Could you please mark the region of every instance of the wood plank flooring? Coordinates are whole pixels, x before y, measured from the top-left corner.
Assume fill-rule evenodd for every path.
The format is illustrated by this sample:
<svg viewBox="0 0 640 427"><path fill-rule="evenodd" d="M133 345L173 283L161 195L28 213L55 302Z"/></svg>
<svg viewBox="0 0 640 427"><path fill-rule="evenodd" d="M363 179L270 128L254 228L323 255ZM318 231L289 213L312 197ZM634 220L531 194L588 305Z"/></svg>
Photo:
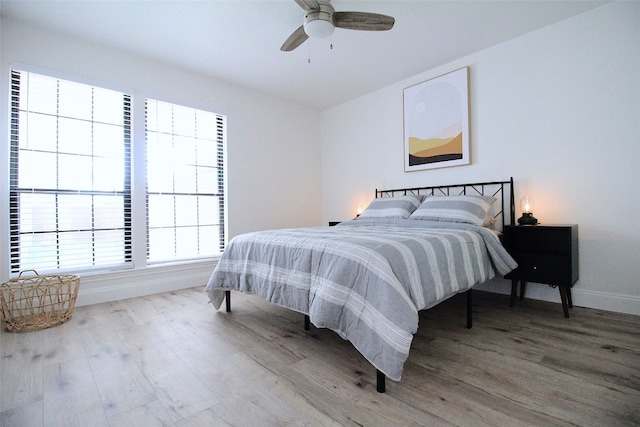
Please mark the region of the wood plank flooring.
<svg viewBox="0 0 640 427"><path fill-rule="evenodd" d="M232 314L214 310L207 302L203 286L180 291L76 308L72 320L58 327L27 333L0 332L0 417L2 426L378 426L571 426L640 426L640 317L574 307L570 319L564 319L560 304L524 300L509 308L507 296L478 292L474 296L474 327L465 329L465 298L461 295L421 314L420 324L400 383L387 380L387 393L375 392L375 369L348 343L329 330L304 331L302 315L238 293L232 293Z"/></svg>

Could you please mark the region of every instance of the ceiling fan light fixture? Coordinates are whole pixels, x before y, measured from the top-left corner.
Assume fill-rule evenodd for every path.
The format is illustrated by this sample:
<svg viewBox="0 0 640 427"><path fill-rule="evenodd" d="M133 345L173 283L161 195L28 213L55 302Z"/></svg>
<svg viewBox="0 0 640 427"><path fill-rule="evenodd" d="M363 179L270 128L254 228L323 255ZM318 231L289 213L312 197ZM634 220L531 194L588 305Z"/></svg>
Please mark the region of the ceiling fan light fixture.
<svg viewBox="0 0 640 427"><path fill-rule="evenodd" d="M336 12L331 4L330 0L295 0L295 3L302 8L305 12L303 24L298 27L285 41L279 50L286 52L292 51L310 38L325 38L332 35L336 27L342 29L366 31L387 31L394 27L395 20L393 17L376 13L358 12Z"/></svg>
<svg viewBox="0 0 640 427"><path fill-rule="evenodd" d="M335 27L332 21L332 10L325 10L321 5L321 9L316 11L311 11L305 16L304 29L305 33L310 37L317 38L322 38L329 37L334 31Z"/></svg>
<svg viewBox="0 0 640 427"><path fill-rule="evenodd" d="M315 38L324 38L328 37L332 34L334 30L334 26L329 22L325 20L321 19L317 19L306 22L304 26L305 33L309 36Z"/></svg>

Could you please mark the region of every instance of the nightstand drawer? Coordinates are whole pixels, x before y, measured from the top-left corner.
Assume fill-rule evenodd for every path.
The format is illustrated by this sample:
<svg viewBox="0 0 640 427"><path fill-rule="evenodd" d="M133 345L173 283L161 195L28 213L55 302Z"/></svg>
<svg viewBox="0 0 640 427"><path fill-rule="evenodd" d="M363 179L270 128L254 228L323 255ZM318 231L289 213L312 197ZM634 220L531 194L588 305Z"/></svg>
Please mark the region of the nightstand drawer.
<svg viewBox="0 0 640 427"><path fill-rule="evenodd" d="M565 285L569 286L573 285L572 276L571 262L569 257L552 255L530 254L526 254L526 256L517 256L520 254L515 254L514 258L518 263L518 268L504 277L510 279L523 280L532 282L559 285Z"/></svg>
<svg viewBox="0 0 640 427"><path fill-rule="evenodd" d="M508 246L515 252L538 253L570 253L572 249L572 227L521 226L512 228L508 236L509 241Z"/></svg>

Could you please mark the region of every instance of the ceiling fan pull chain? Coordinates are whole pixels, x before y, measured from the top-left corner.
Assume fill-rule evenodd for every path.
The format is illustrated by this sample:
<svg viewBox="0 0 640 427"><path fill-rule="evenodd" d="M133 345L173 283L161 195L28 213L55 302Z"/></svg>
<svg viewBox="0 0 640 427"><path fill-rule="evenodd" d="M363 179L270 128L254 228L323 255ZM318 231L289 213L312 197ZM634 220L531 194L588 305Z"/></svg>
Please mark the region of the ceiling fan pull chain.
<svg viewBox="0 0 640 427"><path fill-rule="evenodd" d="M308 53L308 61L309 65L311 63L310 52L310 41L307 41Z"/></svg>
<svg viewBox="0 0 640 427"><path fill-rule="evenodd" d="M330 46L330 50L333 50L333 37L331 34Z"/></svg>

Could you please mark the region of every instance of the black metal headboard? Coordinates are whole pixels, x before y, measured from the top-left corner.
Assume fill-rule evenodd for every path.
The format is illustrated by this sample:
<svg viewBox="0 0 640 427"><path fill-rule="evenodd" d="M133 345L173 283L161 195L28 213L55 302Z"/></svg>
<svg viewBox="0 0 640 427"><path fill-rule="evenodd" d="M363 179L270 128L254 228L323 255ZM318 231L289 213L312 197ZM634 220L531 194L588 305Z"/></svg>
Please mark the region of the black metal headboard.
<svg viewBox="0 0 640 427"><path fill-rule="evenodd" d="M375 198L390 197L405 195L418 194L429 196L470 195L487 195L495 197L497 199L489 213L496 221L494 227L500 231L503 230L505 225L511 225L515 224L515 201L513 180L512 176L509 181L503 181L472 183L462 184L418 187L387 190L380 190L376 189Z"/></svg>

